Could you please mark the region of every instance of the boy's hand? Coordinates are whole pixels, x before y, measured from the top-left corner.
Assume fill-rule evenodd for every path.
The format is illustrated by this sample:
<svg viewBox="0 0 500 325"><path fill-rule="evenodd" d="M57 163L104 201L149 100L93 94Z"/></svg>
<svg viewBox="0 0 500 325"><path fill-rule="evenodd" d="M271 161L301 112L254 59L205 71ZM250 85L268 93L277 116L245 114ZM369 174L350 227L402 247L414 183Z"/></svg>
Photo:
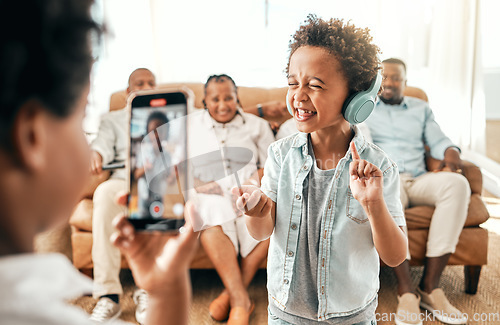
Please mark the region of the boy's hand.
<svg viewBox="0 0 500 325"><path fill-rule="evenodd" d="M270 212L272 207L272 200L263 193L262 193L258 187L251 185L242 185L241 188L235 187L231 189L233 196L237 197L236 203L236 207L242 212L246 215L252 217L263 217L267 216Z"/></svg>
<svg viewBox="0 0 500 325"><path fill-rule="evenodd" d="M361 159L355 146L354 141L351 141L350 146L353 161L351 162L349 167L350 181L350 186L353 197L364 206L371 203L383 200L383 175L379 168L365 160Z"/></svg>
<svg viewBox="0 0 500 325"><path fill-rule="evenodd" d="M117 246L126 257L135 279L138 286L152 294L162 295L169 292L179 284L180 280L187 276L190 263L197 246L198 233L193 232L191 224L191 220L197 217L197 213L194 208L193 204L187 202L185 209L186 224L179 235L170 235L158 232L136 232L133 226L129 223L124 215L115 218L114 224L118 231L112 235L111 239L115 246ZM126 195L119 198L119 204L125 204L126 200Z"/></svg>

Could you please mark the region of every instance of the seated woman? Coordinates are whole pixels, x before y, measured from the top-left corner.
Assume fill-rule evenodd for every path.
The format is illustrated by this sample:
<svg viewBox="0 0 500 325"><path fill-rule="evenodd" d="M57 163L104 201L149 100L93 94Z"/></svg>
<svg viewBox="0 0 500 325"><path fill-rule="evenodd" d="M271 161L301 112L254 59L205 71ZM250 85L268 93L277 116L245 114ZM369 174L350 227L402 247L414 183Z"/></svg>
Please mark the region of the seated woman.
<svg viewBox="0 0 500 325"><path fill-rule="evenodd" d="M192 115L190 123L190 136L191 150L198 156L215 149L215 153L220 152L220 159L211 159L213 151L207 155L205 159L190 159L205 164L204 166L194 166L194 174L196 191L205 197L209 194L218 196L218 200L203 200L211 207L204 209L202 203L199 210L201 218L205 220L213 220L214 217L207 214L220 214L220 220L230 220L219 225L204 230L201 236L201 242L206 252L213 263L225 287L224 291L210 304L209 311L214 320L223 321L229 317L228 324L247 324L254 307L246 290L259 267L267 257L268 241L258 242L251 237L246 228L244 220L238 213L236 208L227 210L227 205L232 203L231 187L239 184L239 178L244 183L257 184L259 180L257 171L263 167L267 156L267 149L274 140L272 132L267 121L242 111L237 95L237 88L232 78L226 75L216 75L209 77L205 85L205 95L204 99L205 111ZM225 205L213 203L221 200L222 195L229 203ZM249 159L241 158L249 155ZM245 156L245 151L251 154ZM222 175L217 171L222 169Z"/></svg>

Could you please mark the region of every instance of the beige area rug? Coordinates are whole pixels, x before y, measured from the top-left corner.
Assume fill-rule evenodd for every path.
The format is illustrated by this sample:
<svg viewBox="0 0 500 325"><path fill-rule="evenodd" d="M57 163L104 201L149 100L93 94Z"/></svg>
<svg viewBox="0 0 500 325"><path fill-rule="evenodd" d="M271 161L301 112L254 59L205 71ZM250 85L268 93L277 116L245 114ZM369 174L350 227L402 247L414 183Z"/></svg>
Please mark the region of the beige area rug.
<svg viewBox="0 0 500 325"><path fill-rule="evenodd" d="M441 286L447 294L452 304L469 316L469 324L500 324L500 235L490 232L488 265L482 269L478 292L476 295L469 295L464 293L464 281L463 266L449 266L445 269L441 281ZM208 314L208 305L222 290L222 284L214 270L195 270L191 272L193 287L193 301L190 311L190 324L194 325L205 324L225 324L213 321ZM379 306L377 310L380 320L378 324L395 324L390 320L391 314L395 312L397 304L396 291L396 279L392 272L389 268L383 268L380 275L381 289L379 295ZM250 297L256 302L256 308L250 320L250 324L258 325L267 323L267 308L266 275L265 270L260 270L249 288ZM125 292L121 302L123 313L121 319L131 322L135 322L135 306L132 300L132 296L134 289L133 279L128 270L123 270L121 276ZM74 302L90 313L96 302L92 297L82 297ZM422 267L413 267L412 272L413 283L417 284L422 274ZM436 320L426 320L423 324L442 324Z"/></svg>

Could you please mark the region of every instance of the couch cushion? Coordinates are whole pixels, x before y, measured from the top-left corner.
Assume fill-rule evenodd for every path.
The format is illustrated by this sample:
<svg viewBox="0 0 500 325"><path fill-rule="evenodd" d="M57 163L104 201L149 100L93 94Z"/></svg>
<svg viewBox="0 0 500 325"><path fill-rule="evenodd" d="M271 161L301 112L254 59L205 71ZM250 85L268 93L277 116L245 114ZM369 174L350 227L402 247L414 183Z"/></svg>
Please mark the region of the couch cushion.
<svg viewBox="0 0 500 325"><path fill-rule="evenodd" d="M489 217L489 213L485 204L484 203L480 194L475 193L471 195L471 200L469 206L468 212L468 216L466 220L465 227L477 226L487 221Z"/></svg>
<svg viewBox="0 0 500 325"><path fill-rule="evenodd" d="M88 231L92 231L92 217L93 201L90 199L83 199L78 203L73 212L70 218L69 223L78 229Z"/></svg>
<svg viewBox="0 0 500 325"><path fill-rule="evenodd" d="M89 269L93 268L92 257L91 253L92 245L92 233L79 231L72 225L72 232L71 239L73 250L73 262L74 266L78 269Z"/></svg>
<svg viewBox="0 0 500 325"><path fill-rule="evenodd" d="M448 265L483 265L487 264L488 238L488 231L480 227L475 227L473 228L464 228L459 238L455 253L451 255ZM411 256L412 258L410 262L411 265L423 265L425 257L427 240L428 234L428 230L424 229L420 229L416 230L410 230L408 234L409 239Z"/></svg>
<svg viewBox="0 0 500 325"><path fill-rule="evenodd" d="M73 226L72 227L72 231L71 240L73 248L73 262L74 266L78 269L93 269L92 252L92 232L80 231ZM121 268L129 268L127 261L122 254L121 263Z"/></svg>

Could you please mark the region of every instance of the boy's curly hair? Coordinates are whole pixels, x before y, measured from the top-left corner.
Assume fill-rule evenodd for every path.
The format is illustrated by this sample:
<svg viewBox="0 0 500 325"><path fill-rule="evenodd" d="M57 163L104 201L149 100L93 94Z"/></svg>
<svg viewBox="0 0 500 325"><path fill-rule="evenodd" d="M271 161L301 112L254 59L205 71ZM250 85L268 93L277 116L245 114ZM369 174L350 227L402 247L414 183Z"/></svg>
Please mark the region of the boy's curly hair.
<svg viewBox="0 0 500 325"><path fill-rule="evenodd" d="M378 57L379 47L371 43L373 38L369 34L369 28L361 29L349 23L344 24L343 19L331 19L327 21L317 17L316 15L310 14L303 25L298 29L289 44L290 52L286 69L286 73L289 74L289 66L291 57L297 49L303 46L313 46L323 48L336 57L341 65L342 71L348 82L349 94L368 89L377 72L380 68L380 61Z"/></svg>

